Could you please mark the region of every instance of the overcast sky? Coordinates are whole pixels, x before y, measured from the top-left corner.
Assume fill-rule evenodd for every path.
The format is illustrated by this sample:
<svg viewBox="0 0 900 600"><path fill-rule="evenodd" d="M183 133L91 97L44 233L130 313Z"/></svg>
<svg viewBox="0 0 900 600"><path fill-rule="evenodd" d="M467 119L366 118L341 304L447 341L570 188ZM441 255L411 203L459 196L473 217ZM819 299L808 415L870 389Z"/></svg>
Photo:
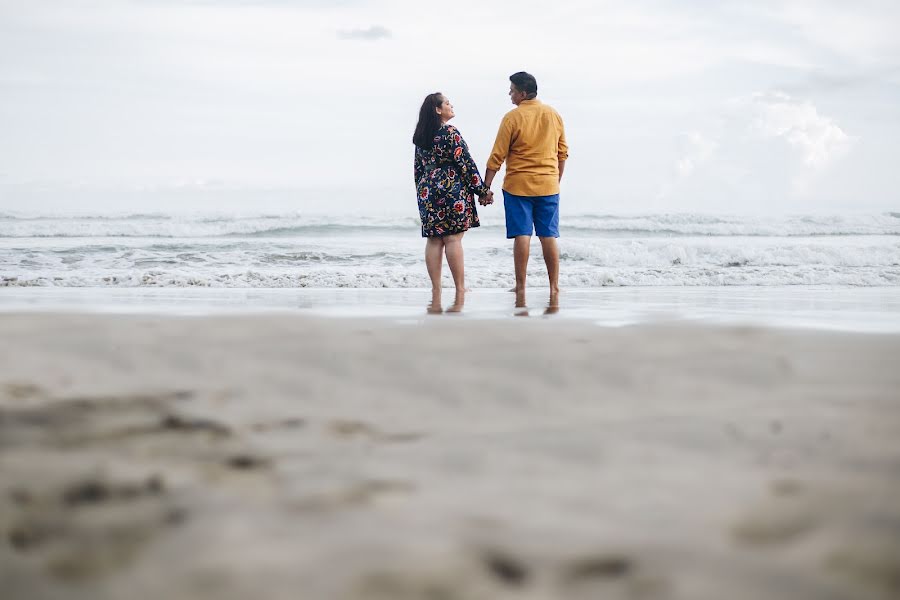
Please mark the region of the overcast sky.
<svg viewBox="0 0 900 600"><path fill-rule="evenodd" d="M424 95L443 91L456 106L456 121L480 167L485 164L500 118L509 110L508 75L523 69L537 76L540 98L558 109L566 124L571 153L562 192L568 210L594 213L703 211L736 213L900 210L900 2L872 0L592 0L488 2L466 0L444 3L362 0L0 0L0 211L48 207L115 206L124 210L164 208L175 196L180 206L310 209L344 208L358 212L415 212L411 134Z"/></svg>

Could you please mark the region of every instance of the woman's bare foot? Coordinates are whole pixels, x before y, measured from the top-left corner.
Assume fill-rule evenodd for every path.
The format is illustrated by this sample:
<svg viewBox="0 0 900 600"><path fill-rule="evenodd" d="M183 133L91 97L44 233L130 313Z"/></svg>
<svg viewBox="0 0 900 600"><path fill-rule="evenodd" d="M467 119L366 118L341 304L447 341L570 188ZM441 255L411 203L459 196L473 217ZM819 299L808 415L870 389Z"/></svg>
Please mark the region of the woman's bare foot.
<svg viewBox="0 0 900 600"><path fill-rule="evenodd" d="M449 313L451 312L456 313L461 312L465 302L465 293L469 290L466 288L460 288L456 290L454 301L454 303L445 311Z"/></svg>
<svg viewBox="0 0 900 600"><path fill-rule="evenodd" d="M443 312L441 300L441 288L434 289L433 287L432 292L432 298L426 309L428 314L440 314Z"/></svg>

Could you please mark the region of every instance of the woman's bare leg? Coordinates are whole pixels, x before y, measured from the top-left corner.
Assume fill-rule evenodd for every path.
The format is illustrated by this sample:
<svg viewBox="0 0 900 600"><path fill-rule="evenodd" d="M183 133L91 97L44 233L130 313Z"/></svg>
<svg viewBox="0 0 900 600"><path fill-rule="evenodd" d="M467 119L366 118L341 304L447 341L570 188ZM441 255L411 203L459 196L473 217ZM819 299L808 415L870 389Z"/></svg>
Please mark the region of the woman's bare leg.
<svg viewBox="0 0 900 600"><path fill-rule="evenodd" d="M464 269L464 256L462 242L463 233L443 236L444 249L457 292L465 292Z"/></svg>
<svg viewBox="0 0 900 600"><path fill-rule="evenodd" d="M436 236L427 238L425 253L425 258L426 268L431 281L433 295L437 293L439 299L441 287L441 275L444 245L443 238Z"/></svg>

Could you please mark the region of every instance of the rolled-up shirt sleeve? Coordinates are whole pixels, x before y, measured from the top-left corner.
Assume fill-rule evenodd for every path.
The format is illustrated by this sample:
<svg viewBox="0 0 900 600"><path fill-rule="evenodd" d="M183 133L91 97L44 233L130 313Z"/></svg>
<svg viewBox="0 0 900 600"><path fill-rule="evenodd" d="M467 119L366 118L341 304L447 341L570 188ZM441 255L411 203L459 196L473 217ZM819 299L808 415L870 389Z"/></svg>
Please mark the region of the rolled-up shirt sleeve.
<svg viewBox="0 0 900 600"><path fill-rule="evenodd" d="M557 114L559 131L558 148L558 161L564 161L568 159L568 146L565 138L565 134L563 122L561 118Z"/></svg>
<svg viewBox="0 0 900 600"><path fill-rule="evenodd" d="M511 120L507 114L502 121L500 126L490 155L487 164L487 169L494 171L498 171L508 155L512 140L512 125Z"/></svg>

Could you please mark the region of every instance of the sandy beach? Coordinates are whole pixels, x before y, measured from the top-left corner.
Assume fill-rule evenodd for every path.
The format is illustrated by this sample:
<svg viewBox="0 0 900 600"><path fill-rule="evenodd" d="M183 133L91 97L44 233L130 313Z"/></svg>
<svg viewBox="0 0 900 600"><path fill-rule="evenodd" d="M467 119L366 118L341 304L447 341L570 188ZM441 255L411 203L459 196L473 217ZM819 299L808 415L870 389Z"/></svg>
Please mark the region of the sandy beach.
<svg viewBox="0 0 900 600"><path fill-rule="evenodd" d="M581 599L888 599L900 594L900 336L685 324L604 328L577 320L432 318L408 323L387 319L335 319L287 314L203 317L93 314L4 314L0 316L0 575L4 599L130 599Z"/></svg>
<svg viewBox="0 0 900 600"><path fill-rule="evenodd" d="M900 0L500 2L427 6L434 18L424 26L419 3L261 0L0 1L0 600L900 600L900 169Z"/></svg>

